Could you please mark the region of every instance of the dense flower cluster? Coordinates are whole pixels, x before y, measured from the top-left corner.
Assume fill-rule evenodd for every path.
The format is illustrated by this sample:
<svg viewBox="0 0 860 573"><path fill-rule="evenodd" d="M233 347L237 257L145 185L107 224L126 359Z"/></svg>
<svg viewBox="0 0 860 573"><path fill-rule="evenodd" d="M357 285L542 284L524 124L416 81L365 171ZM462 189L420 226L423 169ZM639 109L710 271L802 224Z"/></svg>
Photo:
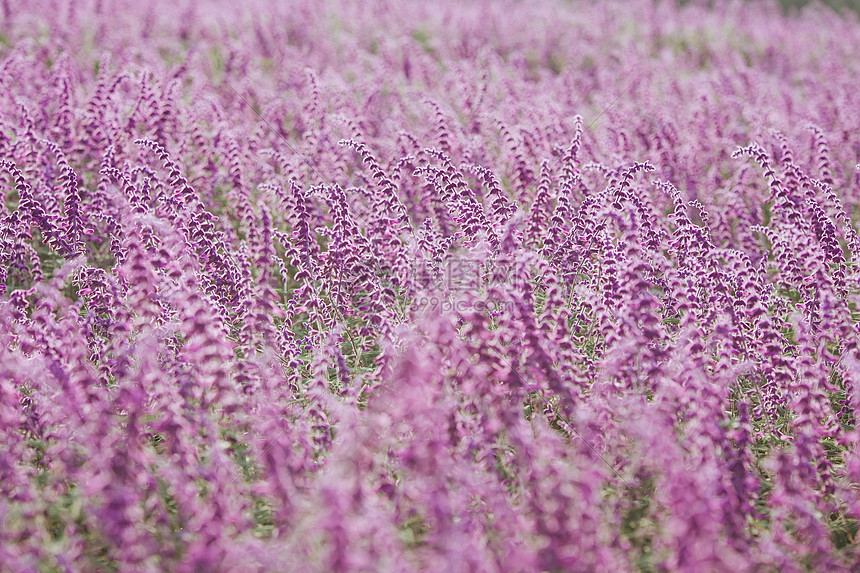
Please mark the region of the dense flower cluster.
<svg viewBox="0 0 860 573"><path fill-rule="evenodd" d="M487 571L842 571L860 564L859 310L860 108L860 22L817 7L787 17L772 3L575 2L543 1L388 2L359 0L286 2L80 0L56 3L20 0L0 3L0 571Z"/></svg>

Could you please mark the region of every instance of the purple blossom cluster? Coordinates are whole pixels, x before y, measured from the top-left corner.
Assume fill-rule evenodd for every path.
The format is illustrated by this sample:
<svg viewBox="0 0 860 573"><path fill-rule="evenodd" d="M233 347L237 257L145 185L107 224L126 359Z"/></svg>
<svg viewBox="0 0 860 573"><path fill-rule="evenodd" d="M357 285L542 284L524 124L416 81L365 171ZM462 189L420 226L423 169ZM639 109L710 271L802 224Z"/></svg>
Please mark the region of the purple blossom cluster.
<svg viewBox="0 0 860 573"><path fill-rule="evenodd" d="M0 572L134 571L329 572L851 571L860 567L860 428L860 266L860 94L860 21L815 5L786 16L775 3L494 1L384 2L380 0L258 1L3 0L0 11Z"/></svg>

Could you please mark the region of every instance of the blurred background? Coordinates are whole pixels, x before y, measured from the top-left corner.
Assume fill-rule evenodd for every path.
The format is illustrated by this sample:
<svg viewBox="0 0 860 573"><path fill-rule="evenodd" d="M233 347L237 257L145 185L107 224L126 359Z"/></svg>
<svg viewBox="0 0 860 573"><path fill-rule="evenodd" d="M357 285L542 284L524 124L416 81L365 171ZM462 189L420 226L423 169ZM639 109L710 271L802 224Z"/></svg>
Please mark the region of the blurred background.
<svg viewBox="0 0 860 573"><path fill-rule="evenodd" d="M860 15L860 0L821 0L822 3L837 10L851 10ZM804 7L812 3L810 0L780 0L780 4L787 10L796 10Z"/></svg>
<svg viewBox="0 0 860 573"><path fill-rule="evenodd" d="M852 12L855 14L860 14L860 0L777 0L780 5L788 12L797 12L810 5L819 4L827 6L841 12ZM695 3L713 5L717 0L679 0L680 4L686 4ZM757 0L760 1L769 1L767 0Z"/></svg>

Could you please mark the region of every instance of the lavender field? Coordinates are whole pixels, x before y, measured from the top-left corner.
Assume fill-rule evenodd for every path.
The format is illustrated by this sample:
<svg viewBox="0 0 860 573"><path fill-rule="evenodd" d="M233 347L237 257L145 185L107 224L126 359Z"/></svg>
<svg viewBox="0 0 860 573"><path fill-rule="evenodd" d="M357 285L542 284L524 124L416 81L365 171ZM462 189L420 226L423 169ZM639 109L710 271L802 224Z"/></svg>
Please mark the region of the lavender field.
<svg viewBox="0 0 860 573"><path fill-rule="evenodd" d="M786 14L776 2L568 1L260 1L0 0L0 548L0 572L739 572L860 571L860 339L860 22L854 12L838 13L817 4Z"/></svg>

